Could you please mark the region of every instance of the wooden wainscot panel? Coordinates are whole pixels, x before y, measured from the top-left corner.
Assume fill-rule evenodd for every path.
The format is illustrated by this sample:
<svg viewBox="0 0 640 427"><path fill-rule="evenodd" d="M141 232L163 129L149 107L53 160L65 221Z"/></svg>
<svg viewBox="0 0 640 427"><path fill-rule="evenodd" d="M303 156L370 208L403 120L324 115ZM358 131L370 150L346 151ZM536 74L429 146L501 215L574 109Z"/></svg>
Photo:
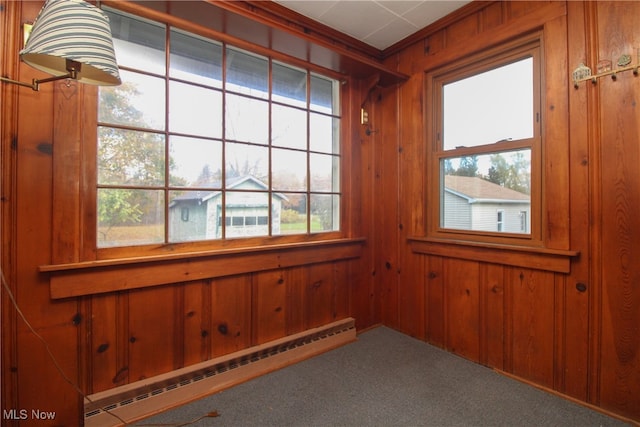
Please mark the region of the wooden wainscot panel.
<svg viewBox="0 0 640 427"><path fill-rule="evenodd" d="M260 272L253 274L253 284L252 301L254 307L252 311L255 315L253 319L253 344L258 345L279 338L286 335L286 314L287 308L286 301L287 287L284 272L280 270L274 270L272 271Z"/></svg>
<svg viewBox="0 0 640 427"><path fill-rule="evenodd" d="M444 307L444 275L443 268L444 258L435 256L428 256L425 261L426 283L426 307L428 307L426 317L427 327L427 338L430 343L443 348L445 344Z"/></svg>
<svg viewBox="0 0 640 427"><path fill-rule="evenodd" d="M552 389L554 382L554 298L555 294L553 273L534 270L515 268L509 268L506 274L508 278L508 291L510 308L509 313L509 334L508 341L510 346L511 364L511 372L520 377L528 379Z"/></svg>
<svg viewBox="0 0 640 427"><path fill-rule="evenodd" d="M251 336L250 332L251 324L251 275L242 275L215 279L211 281L211 325L209 329L211 336L211 356L215 357L245 349L251 345Z"/></svg>
<svg viewBox="0 0 640 427"><path fill-rule="evenodd" d="M413 251L418 253L487 262L496 264L530 268L561 273L569 273L571 260L579 255L579 251L547 249L543 248L456 241L430 238L413 237L409 239Z"/></svg>
<svg viewBox="0 0 640 427"><path fill-rule="evenodd" d="M481 331L481 342L483 346L481 360L480 362L490 367L500 369L504 369L504 336L505 290L504 267L492 264L481 264L481 278L480 282L481 290L481 324L483 328Z"/></svg>
<svg viewBox="0 0 640 427"><path fill-rule="evenodd" d="M122 295L112 294L98 295L91 299L91 331L88 342L90 348L88 356L89 362L91 383L90 392L95 393L124 384L121 376L116 375L122 365L128 365L124 363L119 364L119 351L122 346L118 345L119 334L118 321L118 314L121 310L122 300Z"/></svg>
<svg viewBox="0 0 640 427"><path fill-rule="evenodd" d="M330 263L323 263L309 266L309 273L305 288L307 296L308 327L317 327L321 325L335 321L335 290L337 284L334 275L333 265Z"/></svg>
<svg viewBox="0 0 640 427"><path fill-rule="evenodd" d="M330 261L356 258L360 256L364 239L340 239L336 240L314 242L307 244L292 244L245 248L185 254L111 260L102 260L68 264L40 266L41 273L50 273L50 289L52 298L63 298L132 289L220 277Z"/></svg>
<svg viewBox="0 0 640 427"><path fill-rule="evenodd" d="M130 292L128 312L129 324L129 334L127 342L129 347L129 381L137 381L175 369L179 367L174 365L174 361L178 359L175 348L174 340L181 338L176 327L176 287L166 286L152 289L141 289Z"/></svg>
<svg viewBox="0 0 640 427"><path fill-rule="evenodd" d="M480 295L479 288L479 262L456 259L445 259L445 279L446 347L452 352L474 361L479 361L480 357L479 326Z"/></svg>
<svg viewBox="0 0 640 427"><path fill-rule="evenodd" d="M182 365L186 366L206 360L210 358L210 354L209 350L211 337L210 319L211 313L209 301L210 301L210 286L209 281L196 281L181 287L183 303L181 307L182 325L184 339L183 348L183 361Z"/></svg>

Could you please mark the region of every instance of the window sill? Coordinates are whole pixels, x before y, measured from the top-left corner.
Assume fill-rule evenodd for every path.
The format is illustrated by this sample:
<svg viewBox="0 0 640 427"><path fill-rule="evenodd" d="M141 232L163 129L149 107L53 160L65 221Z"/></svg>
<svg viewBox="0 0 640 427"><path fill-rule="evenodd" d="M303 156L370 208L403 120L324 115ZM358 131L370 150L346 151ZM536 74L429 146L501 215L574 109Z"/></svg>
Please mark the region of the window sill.
<svg viewBox="0 0 640 427"><path fill-rule="evenodd" d="M562 273L570 273L571 260L579 255L579 251L550 249L544 248L474 242L448 240L420 237L411 237L409 241L413 252L417 253L485 262L497 264L516 266Z"/></svg>
<svg viewBox="0 0 640 427"><path fill-rule="evenodd" d="M75 263L40 266L40 272L50 274L50 292L53 299L73 297L119 291L233 275L317 263L359 258L365 238L350 238L301 243L292 243L266 246L237 248L213 251L89 261Z"/></svg>

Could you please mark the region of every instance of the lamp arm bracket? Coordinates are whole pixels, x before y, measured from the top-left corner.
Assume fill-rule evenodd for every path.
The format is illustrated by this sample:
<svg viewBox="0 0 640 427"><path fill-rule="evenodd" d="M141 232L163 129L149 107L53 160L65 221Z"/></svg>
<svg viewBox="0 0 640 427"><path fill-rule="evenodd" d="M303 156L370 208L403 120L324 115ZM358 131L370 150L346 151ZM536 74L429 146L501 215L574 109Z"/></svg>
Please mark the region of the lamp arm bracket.
<svg viewBox="0 0 640 427"><path fill-rule="evenodd" d="M34 79L31 84L29 83L17 81L15 80L0 76L0 81L4 82L18 85L31 88L32 90L37 91L39 90L37 81Z"/></svg>
<svg viewBox="0 0 640 427"><path fill-rule="evenodd" d="M33 79L31 85L30 83L22 82L3 77L0 77L0 81L18 85L31 88L34 91L39 91L39 85L42 83L46 83L59 80L66 79L77 79L77 74L76 70L70 70L68 74L41 79Z"/></svg>

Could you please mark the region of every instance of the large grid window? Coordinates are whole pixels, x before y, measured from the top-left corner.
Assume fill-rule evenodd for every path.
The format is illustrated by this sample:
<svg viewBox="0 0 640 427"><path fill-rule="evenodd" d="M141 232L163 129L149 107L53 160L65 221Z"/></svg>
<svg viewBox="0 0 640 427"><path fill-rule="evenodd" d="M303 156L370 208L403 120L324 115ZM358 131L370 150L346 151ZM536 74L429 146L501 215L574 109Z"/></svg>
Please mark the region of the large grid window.
<svg viewBox="0 0 640 427"><path fill-rule="evenodd" d="M154 21L108 9L123 85L100 88L98 123L97 231L99 247L109 247L290 234L306 234L340 230L340 141L339 82L333 79Z"/></svg>
<svg viewBox="0 0 640 427"><path fill-rule="evenodd" d="M431 131L430 170L428 230L431 236L484 241L527 240L535 244L541 240L541 186L540 163L542 146L540 47L538 41L528 41L518 46L497 50L471 59L467 58L427 74L428 91L433 100L434 110L428 121Z"/></svg>

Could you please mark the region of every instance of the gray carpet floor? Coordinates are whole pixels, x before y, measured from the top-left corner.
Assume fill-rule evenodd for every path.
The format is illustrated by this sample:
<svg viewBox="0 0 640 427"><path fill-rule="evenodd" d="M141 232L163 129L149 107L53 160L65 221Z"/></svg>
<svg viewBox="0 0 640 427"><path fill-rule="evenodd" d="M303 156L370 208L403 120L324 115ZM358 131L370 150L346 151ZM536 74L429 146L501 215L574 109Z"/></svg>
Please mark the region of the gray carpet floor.
<svg viewBox="0 0 640 427"><path fill-rule="evenodd" d="M564 426L623 426L627 424L572 402L517 381L386 327L379 327L359 335L357 341L308 360L263 376L213 395L139 422L136 426L180 425L217 410L219 417L206 418L189 425L198 426L390 426Z"/></svg>

